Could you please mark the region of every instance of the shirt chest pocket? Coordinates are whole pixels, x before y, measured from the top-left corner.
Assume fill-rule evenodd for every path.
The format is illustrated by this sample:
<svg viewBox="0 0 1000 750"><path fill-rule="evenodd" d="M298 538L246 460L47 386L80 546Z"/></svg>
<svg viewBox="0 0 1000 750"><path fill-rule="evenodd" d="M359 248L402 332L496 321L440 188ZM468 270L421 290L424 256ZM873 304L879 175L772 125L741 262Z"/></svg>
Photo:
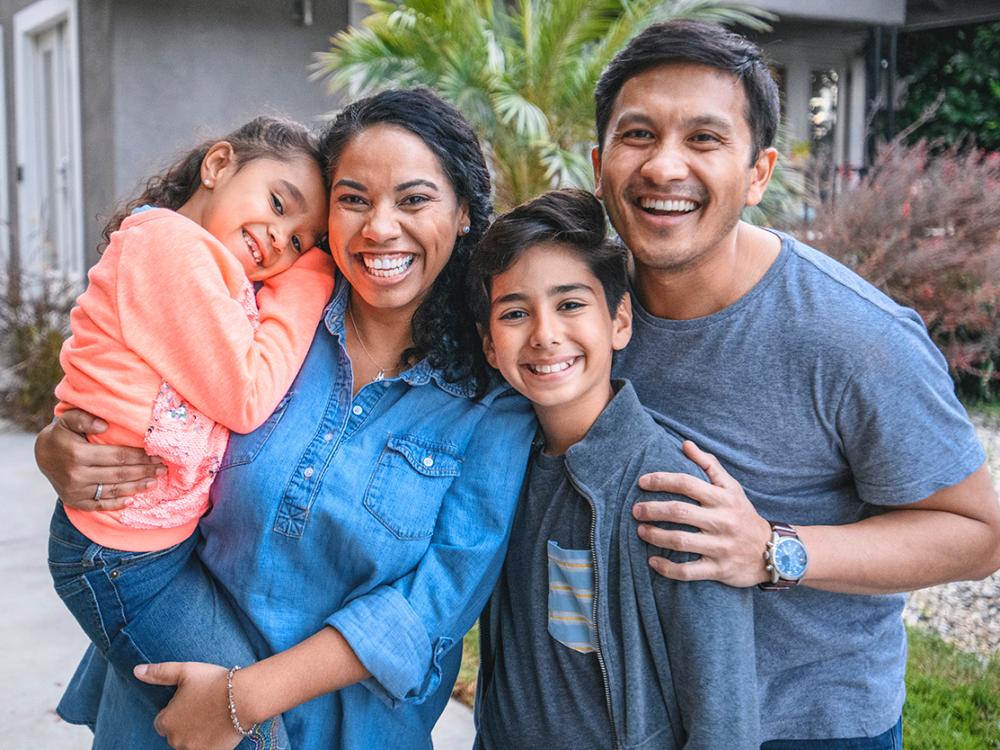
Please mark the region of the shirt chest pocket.
<svg viewBox="0 0 1000 750"><path fill-rule="evenodd" d="M248 434L231 433L227 449L220 466L220 470L249 463L255 459L283 417L293 395L293 391L288 391L279 402L274 411L260 427Z"/></svg>
<svg viewBox="0 0 1000 750"><path fill-rule="evenodd" d="M396 537L405 540L425 539L432 535L443 498L453 481L461 472L462 458L453 448L412 436L390 436L381 454L365 494L364 504L368 511Z"/></svg>

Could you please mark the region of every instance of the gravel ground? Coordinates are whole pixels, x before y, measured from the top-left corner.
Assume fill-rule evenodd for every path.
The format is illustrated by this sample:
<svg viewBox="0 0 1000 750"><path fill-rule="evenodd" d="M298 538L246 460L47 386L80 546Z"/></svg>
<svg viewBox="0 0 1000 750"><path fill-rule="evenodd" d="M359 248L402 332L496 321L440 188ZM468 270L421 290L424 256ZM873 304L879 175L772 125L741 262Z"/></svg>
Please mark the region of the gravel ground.
<svg viewBox="0 0 1000 750"><path fill-rule="evenodd" d="M903 618L907 623L938 633L943 639L964 651L986 656L1000 653L1000 572L982 581L952 583L913 592L910 596ZM1000 492L1000 419L973 414L972 419L976 426L981 440L987 451L994 482Z"/></svg>

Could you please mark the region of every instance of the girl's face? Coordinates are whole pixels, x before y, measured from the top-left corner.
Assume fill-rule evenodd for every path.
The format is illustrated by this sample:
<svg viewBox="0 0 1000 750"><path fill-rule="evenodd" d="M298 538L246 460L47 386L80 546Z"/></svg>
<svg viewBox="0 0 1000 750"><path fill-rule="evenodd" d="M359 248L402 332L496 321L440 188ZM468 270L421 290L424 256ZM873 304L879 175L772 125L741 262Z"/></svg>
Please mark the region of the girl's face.
<svg viewBox="0 0 1000 750"><path fill-rule="evenodd" d="M437 158L420 137L398 126L379 123L354 137L343 150L333 173L329 217L329 243L334 261L362 301L375 308L396 310L410 318L450 258L455 243L469 221L466 203L458 199Z"/></svg>
<svg viewBox="0 0 1000 750"><path fill-rule="evenodd" d="M322 235L326 221L326 194L320 169L314 160L306 156L283 160L261 157L238 166L229 143L222 142L212 147L203 161L201 190L206 194L198 217L192 216L210 233L226 246L241 263L251 281L260 281L286 270L304 252L315 245Z"/></svg>

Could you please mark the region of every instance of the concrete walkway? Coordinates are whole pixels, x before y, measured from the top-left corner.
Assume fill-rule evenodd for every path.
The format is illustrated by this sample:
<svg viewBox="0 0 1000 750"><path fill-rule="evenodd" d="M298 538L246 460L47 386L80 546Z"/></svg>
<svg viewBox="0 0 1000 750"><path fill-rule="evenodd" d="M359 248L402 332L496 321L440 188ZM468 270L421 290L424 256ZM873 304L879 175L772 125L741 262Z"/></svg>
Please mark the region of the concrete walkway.
<svg viewBox="0 0 1000 750"><path fill-rule="evenodd" d="M88 729L63 723L52 710L86 646L86 638L53 592L46 564L47 525L52 510L53 492L34 465L31 435L0 433L0 577L0 597L5 611L0 614L0 728L0 748L15 750L83 750L90 746L91 735ZM434 746L440 750L467 750L473 743L471 712L453 700L433 732Z"/></svg>

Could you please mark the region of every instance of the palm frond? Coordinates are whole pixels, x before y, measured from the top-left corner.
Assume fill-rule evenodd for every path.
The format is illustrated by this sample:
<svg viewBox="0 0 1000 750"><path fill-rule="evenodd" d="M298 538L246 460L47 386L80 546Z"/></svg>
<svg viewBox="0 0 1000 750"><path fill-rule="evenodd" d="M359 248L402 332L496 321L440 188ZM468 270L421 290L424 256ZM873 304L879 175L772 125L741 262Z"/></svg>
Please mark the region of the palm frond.
<svg viewBox="0 0 1000 750"><path fill-rule="evenodd" d="M501 121L506 125L511 126L515 134L527 141L534 141L548 139L549 132L547 116L540 108L516 91L505 87L492 95L492 101Z"/></svg>
<svg viewBox="0 0 1000 750"><path fill-rule="evenodd" d="M564 149L555 144L550 144L540 150L540 154L545 170L545 176L555 186L570 186L593 190L593 175L592 168L589 158L577 150L570 150Z"/></svg>
<svg viewBox="0 0 1000 750"><path fill-rule="evenodd" d="M355 97L391 87L428 85L464 112L484 142L495 183L498 208L505 209L551 187L562 185L592 186L588 150L593 138L593 88L608 62L631 38L657 20L687 18L764 30L773 16L748 6L717 0L439 0L365 0L372 12L359 27L344 30L331 39L331 50L315 55L311 77L325 79L328 91ZM782 190L780 173L774 195L777 200ZM769 195L764 210L771 211Z"/></svg>
<svg viewBox="0 0 1000 750"><path fill-rule="evenodd" d="M771 22L777 20L777 16L769 11L747 5L735 4L723 5L713 0L673 0L672 2L659 4L652 12L651 17L653 21L665 21L682 19L703 21L728 26L740 26L756 31L766 31L771 29Z"/></svg>

